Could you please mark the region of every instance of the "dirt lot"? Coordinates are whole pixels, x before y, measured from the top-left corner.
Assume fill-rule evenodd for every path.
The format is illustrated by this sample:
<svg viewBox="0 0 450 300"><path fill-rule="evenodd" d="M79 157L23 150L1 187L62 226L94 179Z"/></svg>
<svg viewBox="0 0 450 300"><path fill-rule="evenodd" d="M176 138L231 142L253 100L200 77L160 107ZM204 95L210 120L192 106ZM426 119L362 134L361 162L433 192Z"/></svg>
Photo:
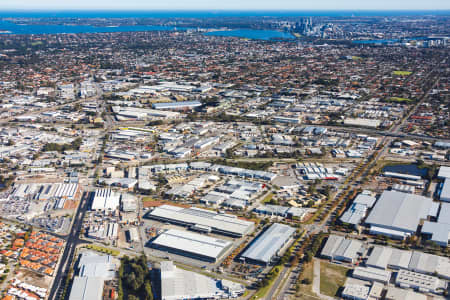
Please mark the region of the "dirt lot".
<svg viewBox="0 0 450 300"><path fill-rule="evenodd" d="M299 289L293 299L306 300L308 300L319 299L316 294L312 291L313 275L313 263L312 262L304 264L302 273L299 279L298 283Z"/></svg>
<svg viewBox="0 0 450 300"><path fill-rule="evenodd" d="M52 278L51 277L36 273L25 269L21 268L18 270L18 274L14 277L20 280L29 284L31 284L38 287L49 289L51 282Z"/></svg>
<svg viewBox="0 0 450 300"><path fill-rule="evenodd" d="M322 294L330 296L336 296L340 288L344 286L346 279L347 275L350 270L342 266L337 265L322 261L320 267L320 290Z"/></svg>

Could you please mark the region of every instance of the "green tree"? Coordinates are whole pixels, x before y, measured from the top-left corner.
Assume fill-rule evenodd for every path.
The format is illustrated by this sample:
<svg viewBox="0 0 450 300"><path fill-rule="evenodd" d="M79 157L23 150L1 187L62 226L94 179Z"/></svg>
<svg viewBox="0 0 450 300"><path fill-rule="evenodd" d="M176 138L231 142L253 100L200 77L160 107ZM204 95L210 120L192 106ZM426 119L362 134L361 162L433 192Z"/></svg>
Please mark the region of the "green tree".
<svg viewBox="0 0 450 300"><path fill-rule="evenodd" d="M146 281L144 287L144 296L145 300L152 300L154 299L152 291L151 285L149 281Z"/></svg>

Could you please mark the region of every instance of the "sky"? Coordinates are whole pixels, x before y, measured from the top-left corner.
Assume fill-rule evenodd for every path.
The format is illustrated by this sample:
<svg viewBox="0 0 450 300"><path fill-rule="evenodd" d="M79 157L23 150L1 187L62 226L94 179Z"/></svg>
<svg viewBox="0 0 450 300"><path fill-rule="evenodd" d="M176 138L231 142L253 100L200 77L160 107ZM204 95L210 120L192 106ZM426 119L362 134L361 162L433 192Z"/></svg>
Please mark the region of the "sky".
<svg viewBox="0 0 450 300"><path fill-rule="evenodd" d="M247 10L450 10L450 0L0 0L0 10L108 10L214 10L238 10L242 11Z"/></svg>

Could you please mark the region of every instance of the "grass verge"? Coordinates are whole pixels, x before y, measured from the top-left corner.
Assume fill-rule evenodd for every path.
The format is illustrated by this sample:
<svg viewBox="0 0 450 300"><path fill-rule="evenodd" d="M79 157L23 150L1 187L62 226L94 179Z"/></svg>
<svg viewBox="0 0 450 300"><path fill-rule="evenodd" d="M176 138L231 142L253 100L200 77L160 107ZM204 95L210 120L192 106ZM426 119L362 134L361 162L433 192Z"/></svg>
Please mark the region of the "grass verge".
<svg viewBox="0 0 450 300"><path fill-rule="evenodd" d="M121 253L117 250L113 250L103 247L96 245L91 244L84 246L88 249L94 250L102 253L109 254L115 256L121 255L119 254Z"/></svg>

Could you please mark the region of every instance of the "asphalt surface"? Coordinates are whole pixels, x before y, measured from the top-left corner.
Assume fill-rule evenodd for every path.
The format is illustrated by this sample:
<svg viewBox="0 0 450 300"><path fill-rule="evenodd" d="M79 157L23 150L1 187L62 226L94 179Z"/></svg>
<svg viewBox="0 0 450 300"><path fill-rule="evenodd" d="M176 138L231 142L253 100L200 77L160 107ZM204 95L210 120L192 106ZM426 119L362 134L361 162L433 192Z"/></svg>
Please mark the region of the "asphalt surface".
<svg viewBox="0 0 450 300"><path fill-rule="evenodd" d="M90 193L86 191L83 196L77 211L75 217L71 232L69 236L65 237L66 241L66 245L62 254L61 260L58 266L58 269L56 273L52 287L49 294L49 300L62 299L62 295L65 287L66 279L70 269L71 264L73 261L77 245L84 243L85 244L90 242L80 239L79 236L81 230L84 217L86 212L88 208ZM68 298L69 290L66 294Z"/></svg>

